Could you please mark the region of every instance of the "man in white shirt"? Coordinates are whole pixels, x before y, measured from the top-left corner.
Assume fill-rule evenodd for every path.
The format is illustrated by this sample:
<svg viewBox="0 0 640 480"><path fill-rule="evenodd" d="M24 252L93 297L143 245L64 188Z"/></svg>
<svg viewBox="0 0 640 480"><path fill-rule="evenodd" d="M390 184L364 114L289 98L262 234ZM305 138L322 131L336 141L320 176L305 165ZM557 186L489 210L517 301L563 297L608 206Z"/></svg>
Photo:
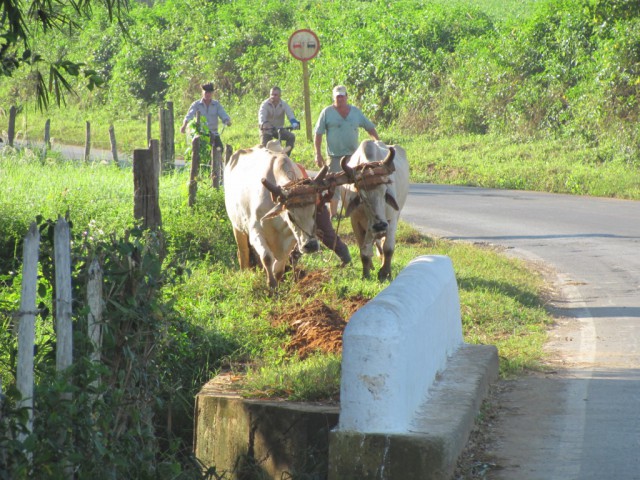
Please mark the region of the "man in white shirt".
<svg viewBox="0 0 640 480"><path fill-rule="evenodd" d="M270 97L262 102L258 114L258 121L260 132L260 144L265 147L269 140L275 139L284 140L290 154L295 142L295 136L291 131L283 129L286 116L290 122L293 129L298 129L300 125L289 105L281 98L281 89L275 85L270 91Z"/></svg>

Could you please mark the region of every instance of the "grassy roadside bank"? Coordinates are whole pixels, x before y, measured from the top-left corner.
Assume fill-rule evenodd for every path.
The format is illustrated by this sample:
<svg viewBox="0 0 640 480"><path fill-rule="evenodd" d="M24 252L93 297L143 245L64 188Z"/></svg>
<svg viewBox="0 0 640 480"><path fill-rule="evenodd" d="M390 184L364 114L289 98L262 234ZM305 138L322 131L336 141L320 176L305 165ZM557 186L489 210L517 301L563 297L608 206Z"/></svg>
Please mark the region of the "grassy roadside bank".
<svg viewBox="0 0 640 480"><path fill-rule="evenodd" d="M282 343L288 335L270 324L269 317L285 311L291 312L317 302L328 305L346 319L348 313L341 304L351 297L373 298L385 285L360 279L360 266L355 262L345 270L333 268L336 263L329 252L303 257L301 269L323 272L323 281L314 289L300 293L298 283L292 276L286 281L278 296L271 298L264 292L262 272L237 270L231 231L224 209L222 193L200 186L199 206L194 210L186 206L187 171L161 177L161 204L164 226L174 256L187 264L191 274L183 279L179 287L167 286L167 293L178 317L206 331L217 332L239 347L232 354L224 352L228 366L240 360L263 358L277 366L288 356ZM512 352L503 365L505 374L516 373L520 368L535 367L540 358L539 346L544 336L544 326L550 319L543 314L542 280L519 262L505 259L497 252L426 237L403 224L394 263L394 276L415 256L426 254L445 254L453 259L461 290L463 317L467 341L478 343L495 343ZM70 164L64 161L42 166L37 158L0 157L1 178L0 185L6 193L0 205L0 228L5 238L20 237L37 215L52 219L69 210L78 236L84 232L102 232L102 236L123 231L131 223L132 199L129 170L100 165ZM505 289L492 292L466 278L502 279L495 284L505 285ZM16 247L3 250L3 269L19 267L19 258L10 258ZM357 255L349 226L343 221L340 232L348 242L355 259ZM521 343L523 335L511 335L514 331L531 334L530 347L509 346L510 341ZM2 290L6 296L16 288L16 284L4 282ZM209 373L221 366L210 367ZM36 198L32 191L41 192Z"/></svg>

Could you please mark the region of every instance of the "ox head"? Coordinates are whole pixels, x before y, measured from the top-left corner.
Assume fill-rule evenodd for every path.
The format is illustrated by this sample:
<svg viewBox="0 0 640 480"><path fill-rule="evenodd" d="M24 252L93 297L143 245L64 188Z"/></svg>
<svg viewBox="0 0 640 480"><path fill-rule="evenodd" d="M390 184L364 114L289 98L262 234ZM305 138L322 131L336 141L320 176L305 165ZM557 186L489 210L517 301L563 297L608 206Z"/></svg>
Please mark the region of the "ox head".
<svg viewBox="0 0 640 480"><path fill-rule="evenodd" d="M264 177L261 184L270 192L272 200L275 204L273 208L262 217L262 221L272 219L278 216L284 220L293 234L298 246L298 250L302 253L311 253L319 250L319 244L315 235L316 227L316 211L323 179L327 172L327 168L325 166L314 179L307 178L294 181L282 186L273 184Z"/></svg>
<svg viewBox="0 0 640 480"><path fill-rule="evenodd" d="M390 147L387 155L384 160L377 162L362 162L353 167L348 164L348 157L343 157L341 161L342 168L353 184L353 188L357 194L351 198L346 208L346 216L350 216L356 208L360 206L364 208L368 221L369 227L377 238L384 236L388 227L385 204L389 205L396 210L400 210L397 201L388 187L391 182L389 175L395 171L393 161L396 151Z"/></svg>

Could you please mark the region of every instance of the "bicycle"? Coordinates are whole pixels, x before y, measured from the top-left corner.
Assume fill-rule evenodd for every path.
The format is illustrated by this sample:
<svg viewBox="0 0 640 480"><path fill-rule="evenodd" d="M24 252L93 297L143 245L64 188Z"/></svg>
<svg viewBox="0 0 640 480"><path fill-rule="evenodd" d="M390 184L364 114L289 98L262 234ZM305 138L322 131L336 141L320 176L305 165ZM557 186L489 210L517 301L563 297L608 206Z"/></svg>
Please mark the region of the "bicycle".
<svg viewBox="0 0 640 480"><path fill-rule="evenodd" d="M219 188L223 183L223 177L224 163L222 157L223 146L221 139L221 134L224 130L225 126L224 125L219 133L214 133L212 138L211 147L210 177L214 188Z"/></svg>
<svg viewBox="0 0 640 480"><path fill-rule="evenodd" d="M188 136L194 137L197 135L202 139L200 143L200 168L209 168L209 174L213 187L218 188L222 185L224 162L222 158L222 154L224 147L221 139L221 135L224 131L226 126L224 123L219 132L213 133L208 130L206 123L193 120L190 124L190 132ZM205 159L207 156L206 152L210 147L208 163ZM231 145L226 145L227 150L231 150Z"/></svg>
<svg viewBox="0 0 640 480"><path fill-rule="evenodd" d="M210 177L212 182L212 186L216 189L223 185L223 178L224 166L226 162L222 157L225 147L221 139L221 136L225 129L226 125L224 123L220 131L212 134L210 132L211 146ZM230 157L231 146L226 144L226 158Z"/></svg>
<svg viewBox="0 0 640 480"><path fill-rule="evenodd" d="M280 150L288 154L290 152L285 150L287 148L283 148L281 143L282 141L282 137L281 132L284 131L288 131L290 132L294 130L299 130L301 126L297 125L299 126L280 127L274 128L276 132L277 141L280 146ZM271 142L266 142L268 143L272 142L270 141ZM273 139L276 140L276 138Z"/></svg>

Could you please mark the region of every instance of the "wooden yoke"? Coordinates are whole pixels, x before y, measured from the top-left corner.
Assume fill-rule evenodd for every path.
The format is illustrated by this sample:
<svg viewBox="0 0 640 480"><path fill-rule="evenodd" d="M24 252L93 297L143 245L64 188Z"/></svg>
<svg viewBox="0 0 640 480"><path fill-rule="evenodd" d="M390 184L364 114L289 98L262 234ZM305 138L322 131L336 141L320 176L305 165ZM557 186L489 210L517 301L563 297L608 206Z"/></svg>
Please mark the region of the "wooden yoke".
<svg viewBox="0 0 640 480"><path fill-rule="evenodd" d="M323 171L315 178L308 177L293 181L281 186L273 185L265 179L261 181L271 193L274 202L280 202L286 207L296 207L316 203L319 196L325 202L332 197L334 192L337 187L348 184L355 184L358 189L367 190L382 184L391 183L387 176L395 170L393 163L387 159L382 161L365 163L353 167L346 166L346 161L342 166L344 171L336 173L327 173Z"/></svg>

